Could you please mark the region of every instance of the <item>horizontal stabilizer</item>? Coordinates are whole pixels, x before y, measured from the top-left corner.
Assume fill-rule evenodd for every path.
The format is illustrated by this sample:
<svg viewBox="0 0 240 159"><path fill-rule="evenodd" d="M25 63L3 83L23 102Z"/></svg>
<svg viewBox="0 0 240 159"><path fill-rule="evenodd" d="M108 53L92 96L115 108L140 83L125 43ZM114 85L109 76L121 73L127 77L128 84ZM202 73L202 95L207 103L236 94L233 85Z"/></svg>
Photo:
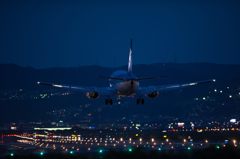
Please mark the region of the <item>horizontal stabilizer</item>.
<svg viewBox="0 0 240 159"><path fill-rule="evenodd" d="M94 77L103 78L117 80L128 81L129 79L118 78L110 77L96 76L91 76Z"/></svg>
<svg viewBox="0 0 240 159"><path fill-rule="evenodd" d="M103 78L116 80L129 81L131 80L136 81L140 81L148 79L152 79L157 78L166 77L169 75L164 75L160 76L150 77L135 79L133 79L125 78L127 79L121 78L110 77L96 76L91 76L94 77Z"/></svg>
<svg viewBox="0 0 240 159"><path fill-rule="evenodd" d="M156 78L167 77L169 75L162 75L162 76L148 77L144 78L134 79L134 81L140 81L148 79L152 79Z"/></svg>

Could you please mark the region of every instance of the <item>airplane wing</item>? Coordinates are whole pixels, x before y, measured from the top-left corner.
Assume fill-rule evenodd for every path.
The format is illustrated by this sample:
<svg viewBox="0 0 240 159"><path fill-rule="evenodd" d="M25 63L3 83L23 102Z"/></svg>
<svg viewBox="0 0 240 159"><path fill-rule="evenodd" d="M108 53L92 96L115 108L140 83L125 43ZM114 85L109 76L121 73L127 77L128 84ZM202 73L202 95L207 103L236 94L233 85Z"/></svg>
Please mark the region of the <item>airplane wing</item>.
<svg viewBox="0 0 240 159"><path fill-rule="evenodd" d="M37 82L37 84L51 86L65 89L78 91L85 92L96 92L101 94L102 95L113 95L115 92L115 88L113 87L94 87L78 86L73 85L57 84L51 83L41 82Z"/></svg>
<svg viewBox="0 0 240 159"><path fill-rule="evenodd" d="M199 81L186 83L178 84L167 85L157 86L141 87L140 86L137 92L138 95L142 95L154 93L152 92L156 91L160 92L172 90L179 89L190 86L194 86L195 85L207 83L211 82L215 82L216 80L214 79L209 80Z"/></svg>

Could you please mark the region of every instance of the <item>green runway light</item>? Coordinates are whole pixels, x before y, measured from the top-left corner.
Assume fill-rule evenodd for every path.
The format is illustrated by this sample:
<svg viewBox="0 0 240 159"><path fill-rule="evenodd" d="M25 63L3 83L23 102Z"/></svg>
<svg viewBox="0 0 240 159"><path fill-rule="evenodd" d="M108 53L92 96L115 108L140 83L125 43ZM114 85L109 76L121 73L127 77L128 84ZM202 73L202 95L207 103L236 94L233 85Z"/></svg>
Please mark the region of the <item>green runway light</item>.
<svg viewBox="0 0 240 159"><path fill-rule="evenodd" d="M132 152L132 149L130 147L129 152Z"/></svg>
<svg viewBox="0 0 240 159"><path fill-rule="evenodd" d="M12 153L9 155L14 156L14 154Z"/></svg>
<svg viewBox="0 0 240 159"><path fill-rule="evenodd" d="M219 149L220 148L217 144L216 148Z"/></svg>
<svg viewBox="0 0 240 159"><path fill-rule="evenodd" d="M99 150L99 153L102 153L102 150Z"/></svg>
<svg viewBox="0 0 240 159"><path fill-rule="evenodd" d="M40 155L43 155L43 152L41 152Z"/></svg>
<svg viewBox="0 0 240 159"><path fill-rule="evenodd" d="M70 151L70 154L73 154L73 151Z"/></svg>
<svg viewBox="0 0 240 159"><path fill-rule="evenodd" d="M158 150L161 150L161 148L158 148Z"/></svg>
<svg viewBox="0 0 240 159"><path fill-rule="evenodd" d="M188 151L189 150L192 148L188 147Z"/></svg>

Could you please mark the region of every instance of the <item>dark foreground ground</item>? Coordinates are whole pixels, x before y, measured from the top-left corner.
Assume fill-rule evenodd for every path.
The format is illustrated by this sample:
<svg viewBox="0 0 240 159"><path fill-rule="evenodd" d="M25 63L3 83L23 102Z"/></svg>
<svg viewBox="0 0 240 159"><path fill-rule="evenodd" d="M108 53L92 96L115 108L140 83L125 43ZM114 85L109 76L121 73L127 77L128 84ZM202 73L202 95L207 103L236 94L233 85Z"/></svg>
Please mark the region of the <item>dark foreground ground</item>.
<svg viewBox="0 0 240 159"><path fill-rule="evenodd" d="M21 155L13 154L11 157L11 154L5 156L0 158L7 159L66 159L64 158L73 159L92 159L90 158L97 159L159 159L157 158L166 159L219 159L223 159L240 158L240 149L231 145L227 145L224 147L219 148L215 146L213 146L202 149L179 150L150 150L140 147L136 148L131 151L116 151L113 149L109 149L109 151L100 153L98 152L91 152L91 154L77 153L59 153L47 152L41 155L42 154L37 154Z"/></svg>

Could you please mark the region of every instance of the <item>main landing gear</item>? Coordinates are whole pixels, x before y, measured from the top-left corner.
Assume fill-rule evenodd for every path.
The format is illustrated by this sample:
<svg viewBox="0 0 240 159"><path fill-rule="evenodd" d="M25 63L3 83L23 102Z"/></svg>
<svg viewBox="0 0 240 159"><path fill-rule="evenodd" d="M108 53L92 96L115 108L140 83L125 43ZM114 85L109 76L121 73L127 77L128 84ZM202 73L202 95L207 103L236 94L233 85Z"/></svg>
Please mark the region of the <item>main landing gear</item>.
<svg viewBox="0 0 240 159"><path fill-rule="evenodd" d="M144 104L144 100L143 97L142 99L140 95L138 99L137 100L137 102L138 106L141 101L142 105Z"/></svg>
<svg viewBox="0 0 240 159"><path fill-rule="evenodd" d="M109 95L107 100L106 98L105 101L105 105L108 105L108 102L111 106L112 104L112 99L109 98Z"/></svg>

